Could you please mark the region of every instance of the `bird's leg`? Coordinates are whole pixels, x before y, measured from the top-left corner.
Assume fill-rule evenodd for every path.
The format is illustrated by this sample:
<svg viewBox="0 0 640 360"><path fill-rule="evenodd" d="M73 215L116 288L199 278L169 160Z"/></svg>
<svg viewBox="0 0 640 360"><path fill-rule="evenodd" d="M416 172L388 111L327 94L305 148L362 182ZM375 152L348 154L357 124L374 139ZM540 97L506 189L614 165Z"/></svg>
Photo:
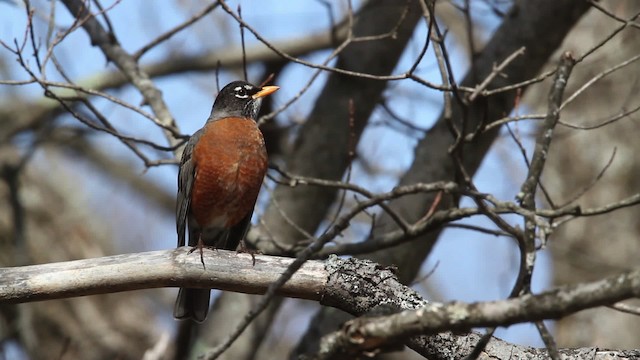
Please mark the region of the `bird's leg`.
<svg viewBox="0 0 640 360"><path fill-rule="evenodd" d="M248 248L245 243L244 237L240 242L240 245L237 250L237 253L247 253L251 255L252 259L252 266L255 266L256 261L255 258L255 254L258 253L258 250Z"/></svg>
<svg viewBox="0 0 640 360"><path fill-rule="evenodd" d="M204 268L206 271L206 267L204 262L203 255L204 242L203 242L201 237L200 236L198 242L197 246L199 249L201 262L203 266L203 270Z"/></svg>
<svg viewBox="0 0 640 360"><path fill-rule="evenodd" d="M203 243L201 236L200 238L199 236L197 245L190 249L189 254L190 254L196 250L196 249L199 250L200 254L200 259L204 269L206 270L206 267L204 261L203 255L204 241Z"/></svg>

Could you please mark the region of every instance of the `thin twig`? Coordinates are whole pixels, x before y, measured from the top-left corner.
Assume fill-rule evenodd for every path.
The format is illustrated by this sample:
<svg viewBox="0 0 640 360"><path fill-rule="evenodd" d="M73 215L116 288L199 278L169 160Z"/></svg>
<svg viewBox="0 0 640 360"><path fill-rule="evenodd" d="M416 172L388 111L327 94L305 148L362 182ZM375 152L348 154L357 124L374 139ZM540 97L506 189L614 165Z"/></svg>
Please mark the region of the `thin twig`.
<svg viewBox="0 0 640 360"><path fill-rule="evenodd" d="M137 61L146 53L153 48L169 39L176 34L181 31L188 28L195 23L204 17L216 8L220 4L217 2L213 2L205 7L186 21L160 35L154 39L132 54L132 57Z"/></svg>
<svg viewBox="0 0 640 360"><path fill-rule="evenodd" d="M485 90L496 77L501 74L504 69L512 62L518 57L525 54L525 47L521 47L510 55L497 66L495 66L491 73L484 79L468 97L469 102L473 102L476 98L478 96L484 92Z"/></svg>
<svg viewBox="0 0 640 360"><path fill-rule="evenodd" d="M109 60L113 62L140 92L144 98L144 102L150 106L155 114L159 121L167 126L178 128L166 104L163 99L161 91L157 88L146 73L142 71L135 58L124 50L120 45L102 26L88 10L84 1L80 0L63 0L63 2L73 16L77 19L82 19L82 25L94 45L98 46ZM165 136L170 145L174 146L178 145L181 141L165 130ZM180 155L180 151L176 148L174 152L176 156Z"/></svg>
<svg viewBox="0 0 640 360"><path fill-rule="evenodd" d="M245 38L245 33L244 29L243 22L239 22L240 35L241 39L242 59L242 67L244 79L246 81L248 81L247 68L247 59L246 55ZM242 19L241 5L239 4L237 7L238 18Z"/></svg>
<svg viewBox="0 0 640 360"><path fill-rule="evenodd" d="M376 195L364 188L360 186L346 182L321 179L298 176L291 174L275 165L269 166L290 181L286 182L280 181L274 178L271 179L281 184L293 187L300 185L322 186L335 188L354 192L364 196L369 199L373 199ZM396 223L402 230L409 230L409 225L403 218L403 217L385 203L380 203L379 205Z"/></svg>
<svg viewBox="0 0 640 360"><path fill-rule="evenodd" d="M517 197L522 203L524 209L535 210L536 206L535 201L536 190L540 183L540 178L548 155L554 129L560 117L561 105L565 89L572 71L575 61L570 52L565 52L562 57L558 66L556 76L549 94L548 114L541 127L539 135L536 141L535 148L526 178ZM525 217L524 242L524 252L520 255L525 261L525 273L518 275L519 295L529 294L531 290L531 280L534 270L536 255L536 247L535 242L537 225L535 220L530 217ZM559 360L559 356L556 344L543 323L537 321L536 325L552 359Z"/></svg>
<svg viewBox="0 0 640 360"><path fill-rule="evenodd" d="M601 170L591 182L590 184L589 184L579 191L572 197L563 204L558 206L562 208L568 206L576 201L585 194L596 185L598 181L602 178L613 162L615 158L617 151L617 147L614 147L612 154L607 162Z"/></svg>
<svg viewBox="0 0 640 360"><path fill-rule="evenodd" d="M577 90L566 99L560 106L559 111L561 111L581 94L585 91L592 85L606 76L635 62L640 60L640 54L639 54L624 61L623 62L603 71L593 77L586 82Z"/></svg>
<svg viewBox="0 0 640 360"><path fill-rule="evenodd" d="M414 74L407 72L397 75L375 75L367 73L356 72L343 69L316 64L295 57L283 52L268 41L256 30L237 16L224 0L220 0L220 3L225 12L232 16L236 21L241 23L248 30L261 42L279 56L285 59L308 67L355 77L376 80L387 81L407 79L411 79L421 84L433 89L439 90L450 91L454 89L446 86L435 84L419 77ZM474 89L466 88L460 88L458 89L471 92ZM360 41L357 37L351 41ZM393 36L393 33L386 36Z"/></svg>

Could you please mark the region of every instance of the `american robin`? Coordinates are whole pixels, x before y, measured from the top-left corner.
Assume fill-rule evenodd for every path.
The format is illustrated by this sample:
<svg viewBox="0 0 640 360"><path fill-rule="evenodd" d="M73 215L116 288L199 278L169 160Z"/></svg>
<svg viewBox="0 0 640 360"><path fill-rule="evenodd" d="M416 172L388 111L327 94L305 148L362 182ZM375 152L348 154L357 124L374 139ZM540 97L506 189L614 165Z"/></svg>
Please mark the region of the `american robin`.
<svg viewBox="0 0 640 360"><path fill-rule="evenodd" d="M185 245L185 230L188 226L189 245L200 248L208 246L220 249L235 250L243 239L249 227L256 200L268 166L267 155L263 136L256 123L256 118L263 98L279 89L277 86L265 86L260 88L243 81L234 81L224 87L216 97L211 114L205 125L190 138L185 147L179 169L176 214L177 219L178 247ZM209 309L210 289L194 289L180 288L174 310L174 317L178 319L190 318L198 322L205 321Z"/></svg>

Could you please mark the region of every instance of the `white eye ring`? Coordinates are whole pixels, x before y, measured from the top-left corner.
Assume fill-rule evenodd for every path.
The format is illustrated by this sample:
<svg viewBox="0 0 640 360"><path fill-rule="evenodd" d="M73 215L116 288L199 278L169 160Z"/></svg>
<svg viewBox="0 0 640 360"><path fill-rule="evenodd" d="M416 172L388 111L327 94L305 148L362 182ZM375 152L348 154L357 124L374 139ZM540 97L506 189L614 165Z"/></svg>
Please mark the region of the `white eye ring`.
<svg viewBox="0 0 640 360"><path fill-rule="evenodd" d="M235 94L236 97L241 99L245 99L248 98L249 95L248 95L246 90L242 87L239 87L234 89L236 93Z"/></svg>

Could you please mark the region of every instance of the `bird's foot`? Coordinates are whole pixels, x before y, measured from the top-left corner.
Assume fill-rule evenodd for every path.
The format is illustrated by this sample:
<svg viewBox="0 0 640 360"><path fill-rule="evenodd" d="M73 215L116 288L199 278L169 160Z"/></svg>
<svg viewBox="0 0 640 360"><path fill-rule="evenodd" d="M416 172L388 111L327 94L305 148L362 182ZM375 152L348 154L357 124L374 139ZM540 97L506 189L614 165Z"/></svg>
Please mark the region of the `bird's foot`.
<svg viewBox="0 0 640 360"><path fill-rule="evenodd" d="M200 255L200 259L204 269L206 270L206 268L203 255L203 248L205 247L204 244L200 238L196 246L192 247L188 253L189 254L193 253L195 250L199 250Z"/></svg>
<svg viewBox="0 0 640 360"><path fill-rule="evenodd" d="M251 255L252 259L252 266L255 266L256 261L255 258L255 254L261 254L259 250L255 249L248 248L246 245L244 240L242 240L241 239L239 248L237 249L237 253L247 253Z"/></svg>

